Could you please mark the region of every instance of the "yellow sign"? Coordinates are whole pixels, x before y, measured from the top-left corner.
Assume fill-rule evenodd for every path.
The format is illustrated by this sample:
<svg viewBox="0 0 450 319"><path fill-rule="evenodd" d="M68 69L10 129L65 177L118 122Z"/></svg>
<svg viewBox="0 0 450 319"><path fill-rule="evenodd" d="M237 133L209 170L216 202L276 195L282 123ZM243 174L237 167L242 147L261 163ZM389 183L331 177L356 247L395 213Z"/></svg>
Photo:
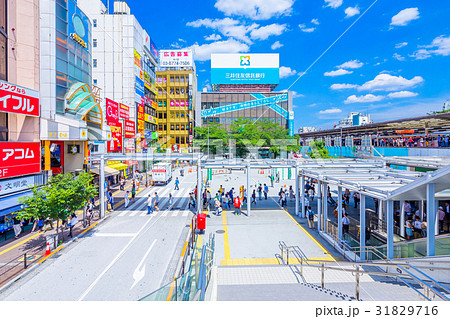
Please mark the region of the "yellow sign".
<svg viewBox="0 0 450 319"><path fill-rule="evenodd" d="M134 51L134 55L135 65L137 65L140 69L141 65L141 61L140 63L141 56L135 49Z"/></svg>
<svg viewBox="0 0 450 319"><path fill-rule="evenodd" d="M70 36L74 41L78 43L83 47L87 49L87 45L83 39L81 37L74 33L71 33Z"/></svg>
<svg viewBox="0 0 450 319"><path fill-rule="evenodd" d="M157 124L156 122L156 118L155 118L152 116L148 114L145 114L145 121L148 122L155 124Z"/></svg>

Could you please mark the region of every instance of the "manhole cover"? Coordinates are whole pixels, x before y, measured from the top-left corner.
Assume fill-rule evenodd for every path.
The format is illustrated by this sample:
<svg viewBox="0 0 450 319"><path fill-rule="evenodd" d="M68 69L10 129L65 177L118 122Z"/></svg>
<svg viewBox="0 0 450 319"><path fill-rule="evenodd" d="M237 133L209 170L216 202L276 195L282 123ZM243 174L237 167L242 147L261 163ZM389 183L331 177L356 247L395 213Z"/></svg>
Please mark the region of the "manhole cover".
<svg viewBox="0 0 450 319"><path fill-rule="evenodd" d="M221 234L225 233L225 231L223 230L217 230L216 233Z"/></svg>

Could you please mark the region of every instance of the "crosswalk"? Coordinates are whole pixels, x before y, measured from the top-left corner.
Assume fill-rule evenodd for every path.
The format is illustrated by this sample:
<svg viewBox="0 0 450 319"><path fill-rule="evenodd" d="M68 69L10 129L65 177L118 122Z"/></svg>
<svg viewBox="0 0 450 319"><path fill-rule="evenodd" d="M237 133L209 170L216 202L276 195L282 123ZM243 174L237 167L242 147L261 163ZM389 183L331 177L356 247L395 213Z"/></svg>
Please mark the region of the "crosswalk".
<svg viewBox="0 0 450 319"><path fill-rule="evenodd" d="M123 212L117 215L119 217L139 217L152 216L157 217L159 216L171 218L169 217L185 217L192 213L192 211L188 210L164 210L162 211L155 211L149 215L145 212L139 211L134 211L130 212L130 211Z"/></svg>

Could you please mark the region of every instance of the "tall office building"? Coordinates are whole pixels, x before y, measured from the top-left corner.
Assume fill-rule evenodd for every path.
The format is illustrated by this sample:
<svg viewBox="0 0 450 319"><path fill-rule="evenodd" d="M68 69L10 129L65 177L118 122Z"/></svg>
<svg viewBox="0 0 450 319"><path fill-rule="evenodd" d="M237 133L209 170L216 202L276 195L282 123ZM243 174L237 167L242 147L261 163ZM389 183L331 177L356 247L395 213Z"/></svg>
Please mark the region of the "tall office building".
<svg viewBox="0 0 450 319"><path fill-rule="evenodd" d="M174 152L189 152L192 146L193 138L194 115L193 111L196 99L195 95L197 88L197 80L191 50L160 50L160 67L157 72L157 85L158 91L157 100L158 106L157 110L159 141L161 148L167 148Z"/></svg>

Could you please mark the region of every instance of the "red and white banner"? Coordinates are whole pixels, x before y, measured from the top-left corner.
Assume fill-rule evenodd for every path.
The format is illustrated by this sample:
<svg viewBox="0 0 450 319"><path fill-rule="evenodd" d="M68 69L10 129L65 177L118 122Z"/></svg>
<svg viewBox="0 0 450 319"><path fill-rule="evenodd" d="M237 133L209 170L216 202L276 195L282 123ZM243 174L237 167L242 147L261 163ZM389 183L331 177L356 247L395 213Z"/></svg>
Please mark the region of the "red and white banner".
<svg viewBox="0 0 450 319"><path fill-rule="evenodd" d="M129 120L130 113L129 108L129 107L123 104L120 104L119 107L119 117L123 119Z"/></svg>
<svg viewBox="0 0 450 319"><path fill-rule="evenodd" d="M116 126L110 126L111 130L112 141L108 141L107 144L107 151L110 152L115 152L122 151L122 126L123 125L119 124Z"/></svg>
<svg viewBox="0 0 450 319"><path fill-rule="evenodd" d="M0 178L6 178L23 175L39 173L41 169L40 142L25 143L7 142L0 142Z"/></svg>
<svg viewBox="0 0 450 319"><path fill-rule="evenodd" d="M106 115L107 125L112 126L116 126L119 122L119 104L107 98L106 99Z"/></svg>
<svg viewBox="0 0 450 319"><path fill-rule="evenodd" d="M135 122L131 121L125 120L125 138L135 138Z"/></svg>
<svg viewBox="0 0 450 319"><path fill-rule="evenodd" d="M21 114L38 117L40 116L39 92L34 90L11 84L0 80L0 111L5 112Z"/></svg>

